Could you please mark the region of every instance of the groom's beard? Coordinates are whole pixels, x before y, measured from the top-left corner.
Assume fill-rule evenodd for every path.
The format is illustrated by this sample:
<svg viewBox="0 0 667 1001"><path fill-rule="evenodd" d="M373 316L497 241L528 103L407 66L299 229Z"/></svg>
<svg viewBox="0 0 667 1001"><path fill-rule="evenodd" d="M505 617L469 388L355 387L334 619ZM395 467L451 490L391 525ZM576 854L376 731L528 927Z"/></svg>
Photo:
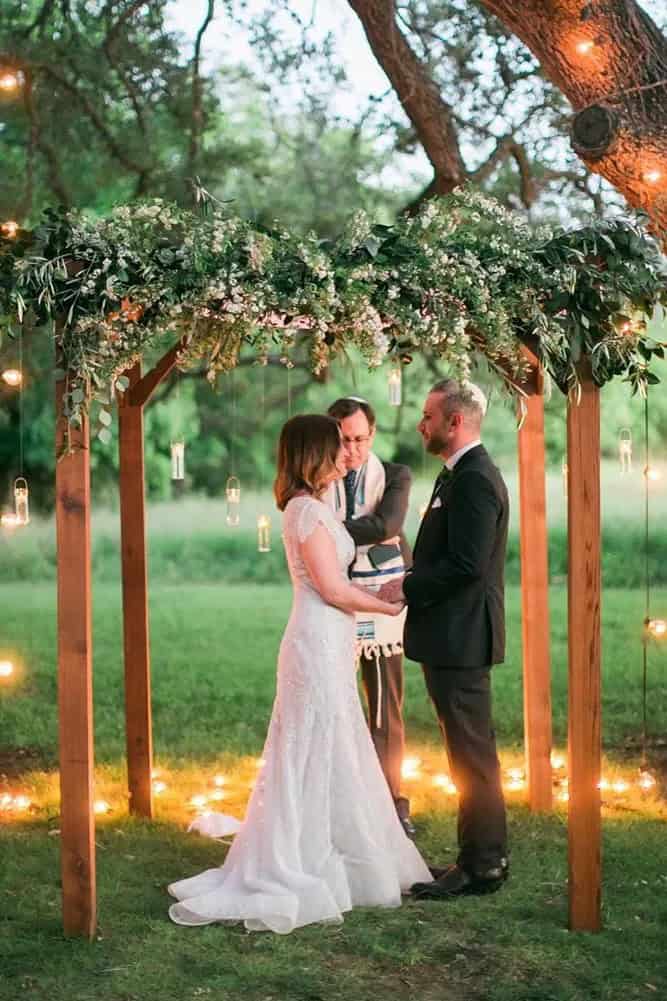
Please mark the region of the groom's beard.
<svg viewBox="0 0 667 1001"><path fill-rule="evenodd" d="M447 442L444 438L437 434L432 434L425 442L425 448L428 453L434 455L441 455L447 448Z"/></svg>

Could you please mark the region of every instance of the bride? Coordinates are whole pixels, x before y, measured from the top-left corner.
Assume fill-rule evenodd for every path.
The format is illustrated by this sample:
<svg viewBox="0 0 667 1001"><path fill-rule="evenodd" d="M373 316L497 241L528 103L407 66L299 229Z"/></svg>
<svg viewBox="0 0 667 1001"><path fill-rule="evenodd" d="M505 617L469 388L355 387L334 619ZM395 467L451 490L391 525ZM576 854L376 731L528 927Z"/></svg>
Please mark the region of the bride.
<svg viewBox="0 0 667 1001"><path fill-rule="evenodd" d="M305 414L288 420L281 433L274 493L283 516L283 537L294 594L291 614L280 646L276 696L263 754L264 763L248 805L246 816L222 866L169 885L169 891L178 901L168 911L173 922L185 925L243 921L248 930L269 930L283 934L313 922L341 923L343 913L355 906L398 907L404 890L419 881L432 881L428 868L400 825L363 716L357 689L355 665L355 611L398 615L403 606L386 602L348 582L347 569L355 554L352 539L320 498L331 482L345 473L339 427L331 417Z"/></svg>

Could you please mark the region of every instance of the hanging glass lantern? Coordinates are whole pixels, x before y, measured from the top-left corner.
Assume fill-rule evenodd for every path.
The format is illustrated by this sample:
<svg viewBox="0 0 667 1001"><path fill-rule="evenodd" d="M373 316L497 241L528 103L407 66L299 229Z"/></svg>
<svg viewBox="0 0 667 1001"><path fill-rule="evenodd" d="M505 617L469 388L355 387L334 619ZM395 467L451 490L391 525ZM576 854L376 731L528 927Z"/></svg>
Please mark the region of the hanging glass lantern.
<svg viewBox="0 0 667 1001"><path fill-rule="evenodd" d="M235 527L239 525L240 519L240 505L241 493L240 480L233 475L228 478L226 485L226 498L227 504L226 517L226 521L229 526Z"/></svg>
<svg viewBox="0 0 667 1001"><path fill-rule="evenodd" d="M184 460L185 444L183 440L171 441L171 479L175 481L182 481L184 478Z"/></svg>
<svg viewBox="0 0 667 1001"><path fill-rule="evenodd" d="M15 479L14 490L15 505L16 525L23 526L29 524L30 520L29 511L29 493L27 481L22 477Z"/></svg>
<svg viewBox="0 0 667 1001"><path fill-rule="evenodd" d="M621 474L630 473L632 468L632 436L630 428L622 428L619 433L619 455Z"/></svg>
<svg viewBox="0 0 667 1001"><path fill-rule="evenodd" d="M260 515L257 520L258 538L258 551L263 553L271 551L270 536L270 520L268 516L264 515Z"/></svg>
<svg viewBox="0 0 667 1001"><path fill-rule="evenodd" d="M396 364L390 369L388 378L389 400L390 405L400 407L402 400L402 369L400 364Z"/></svg>

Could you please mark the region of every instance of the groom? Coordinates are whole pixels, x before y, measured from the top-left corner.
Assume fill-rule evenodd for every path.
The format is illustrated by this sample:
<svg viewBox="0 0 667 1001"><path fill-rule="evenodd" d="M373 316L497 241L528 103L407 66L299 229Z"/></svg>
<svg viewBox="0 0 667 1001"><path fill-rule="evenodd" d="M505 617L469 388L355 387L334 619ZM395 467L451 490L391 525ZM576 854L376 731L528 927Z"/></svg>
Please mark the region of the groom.
<svg viewBox="0 0 667 1001"><path fill-rule="evenodd" d="M401 577L411 560L411 552L403 533L403 526L409 503L411 476L407 466L381 461L372 451L376 428L375 412L367 401L357 397L347 397L336 400L329 408L327 413L339 422L343 442L347 472L343 480L331 485L324 498L352 537L357 547L355 561L350 569L350 579L375 589L384 581ZM357 646L368 709L368 721L372 739L401 823L407 835L413 838L415 829L409 814L409 801L401 793L401 768L404 749L403 700L403 617L364 614L357 614Z"/></svg>
<svg viewBox="0 0 667 1001"><path fill-rule="evenodd" d="M508 525L508 494L502 477L480 441L481 427L486 408L485 396L477 386L448 379L436 383L428 395L418 427L427 451L444 459L444 468L438 477L416 541L412 568L401 582L392 582L383 588L380 596L391 601L403 596L408 608L405 636L406 656L421 663L427 688L434 705L447 748L452 777L459 793L458 837L459 847L457 862L444 869L432 869L435 882L416 884L411 890L418 899L446 899L466 894L481 894L499 890L508 874L506 816L491 714L490 666L504 660L505 633L504 610L504 567Z"/></svg>

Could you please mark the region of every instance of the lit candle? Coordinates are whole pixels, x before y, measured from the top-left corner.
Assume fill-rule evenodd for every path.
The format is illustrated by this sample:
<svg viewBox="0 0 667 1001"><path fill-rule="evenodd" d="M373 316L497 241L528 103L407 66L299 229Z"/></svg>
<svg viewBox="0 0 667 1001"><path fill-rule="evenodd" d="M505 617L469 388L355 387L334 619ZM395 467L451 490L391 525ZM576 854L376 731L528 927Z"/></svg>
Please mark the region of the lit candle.
<svg viewBox="0 0 667 1001"><path fill-rule="evenodd" d="M29 508L29 493L27 481L22 477L18 477L15 482L14 489L15 504L16 524L20 526L24 526L30 523Z"/></svg>
<svg viewBox="0 0 667 1001"><path fill-rule="evenodd" d="M12 387L17 387L21 385L22 379L21 372L17 369L10 368L2 371L2 380L8 385Z"/></svg>
<svg viewBox="0 0 667 1001"><path fill-rule="evenodd" d="M421 763L421 759L414 757L409 757L403 760L401 770L401 774L404 779L415 779L419 777L419 770Z"/></svg>
<svg viewBox="0 0 667 1001"><path fill-rule="evenodd" d="M94 813L98 815L104 814L110 811L110 806L108 802L104 800L96 800L94 803Z"/></svg>
<svg viewBox="0 0 667 1001"><path fill-rule="evenodd" d="M240 482L237 477L232 475L228 478L226 486L226 499L227 503L226 520L227 524L233 527L238 526L240 521L240 509L241 491Z"/></svg>
<svg viewBox="0 0 667 1001"><path fill-rule="evenodd" d="M632 464L632 436L629 428L622 428L619 433L619 455L621 470L623 474L631 472Z"/></svg>
<svg viewBox="0 0 667 1001"><path fill-rule="evenodd" d="M270 520L268 516L264 515L260 515L257 520L258 542L258 551L262 553L271 552L270 535Z"/></svg>
<svg viewBox="0 0 667 1001"><path fill-rule="evenodd" d="M400 365L395 365L390 370L388 378L389 400L390 405L395 406L400 406L402 401L402 370Z"/></svg>
<svg viewBox="0 0 667 1001"><path fill-rule="evenodd" d="M2 527L10 530L18 527L19 523L15 512L5 512L0 517L0 523Z"/></svg>
<svg viewBox="0 0 667 1001"><path fill-rule="evenodd" d="M175 481L182 481L184 478L184 460L185 444L183 440L171 441L171 479Z"/></svg>

